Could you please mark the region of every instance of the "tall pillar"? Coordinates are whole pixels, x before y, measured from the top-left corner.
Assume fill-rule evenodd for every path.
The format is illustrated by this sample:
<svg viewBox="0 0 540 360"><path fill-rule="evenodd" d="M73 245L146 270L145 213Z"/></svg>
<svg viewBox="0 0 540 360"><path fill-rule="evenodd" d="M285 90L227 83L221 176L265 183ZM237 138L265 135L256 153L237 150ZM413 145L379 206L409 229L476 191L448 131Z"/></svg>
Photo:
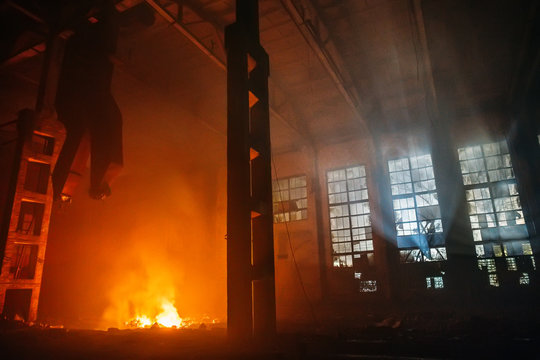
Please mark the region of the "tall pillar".
<svg viewBox="0 0 540 360"><path fill-rule="evenodd" d="M328 297L328 284L327 267L328 269L327 258L325 248L327 238L325 232L324 222L322 212L324 207L323 194L321 182L326 180L326 176L321 176L319 157L319 151L316 146L313 146L313 163L314 175L312 179L312 185L314 194L315 202L317 236L319 263L319 271L321 294L321 298L324 302Z"/></svg>
<svg viewBox="0 0 540 360"><path fill-rule="evenodd" d="M41 283L53 198L52 193L51 172L54 167L65 138L64 126L57 120L54 105L59 73L63 58L65 42L71 33L66 32L50 37L45 55L38 97L35 111L27 109L20 112L18 121L19 141L15 159L18 163L14 168L12 193L10 197L9 221L2 224L2 241L4 245L1 261L0 286L0 309L4 317L32 322L36 320Z"/></svg>
<svg viewBox="0 0 540 360"><path fill-rule="evenodd" d="M373 212L380 214L380 217L375 216L372 220L373 238L376 253L378 253L377 257L385 257L376 261L378 277L381 284L381 291L385 298L393 305L399 305L399 301L401 297L401 284L399 280L399 250L397 244L397 239L396 228L394 223L391 191L391 187L388 174L386 159L383 150L383 138L380 134L384 134L386 130L380 121L371 120L368 123L370 133L372 138L370 164L373 190L376 194L377 201L373 203ZM374 112L370 115L372 119L380 119L380 112Z"/></svg>
<svg viewBox="0 0 540 360"><path fill-rule="evenodd" d="M233 339L244 339L252 336L261 337L272 336L275 332L275 293L271 171L271 158L268 91L269 58L259 42L258 9L258 0L236 0L236 22L225 29L225 42L227 53L227 165L228 169L227 182L227 298L228 334Z"/></svg>
<svg viewBox="0 0 540 360"><path fill-rule="evenodd" d="M448 273L445 279L455 299L451 299L456 307L461 306L464 311L470 306L472 299L472 292L480 280L475 274L477 273L476 256L465 194L465 190L457 156L457 147L452 138L452 123L448 120L451 115L441 106L444 115L438 115L431 114L433 122L430 135L431 143L431 152L440 207L442 224L445 236L445 246L447 250L447 265Z"/></svg>

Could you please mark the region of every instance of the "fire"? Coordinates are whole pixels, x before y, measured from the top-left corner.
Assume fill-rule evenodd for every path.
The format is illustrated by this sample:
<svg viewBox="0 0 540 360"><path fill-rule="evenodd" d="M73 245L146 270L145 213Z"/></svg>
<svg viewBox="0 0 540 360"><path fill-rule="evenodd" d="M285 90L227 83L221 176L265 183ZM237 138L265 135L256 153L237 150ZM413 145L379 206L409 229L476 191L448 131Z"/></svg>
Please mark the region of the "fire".
<svg viewBox="0 0 540 360"><path fill-rule="evenodd" d="M162 307L163 311L156 317L156 322L160 325L167 327L171 327L173 326L180 327L182 324L182 318L180 318L176 309L172 303L166 301L162 303Z"/></svg>
<svg viewBox="0 0 540 360"><path fill-rule="evenodd" d="M179 315L177 310L173 303L169 300L163 299L161 303L161 310L162 310L159 314L152 318L146 315L141 315L136 317L130 321L126 322L126 326L131 327L137 327L141 328L153 326L155 324L161 327L166 327L170 328L174 327L178 328L187 326L189 324L183 320Z"/></svg>
<svg viewBox="0 0 540 360"><path fill-rule="evenodd" d="M206 275L192 260L197 252L193 248L188 257L185 250L179 251L179 243L185 237L201 238L204 236L185 231L192 226L183 226L180 233L177 223L161 222L157 219L145 219L145 224L138 223L132 230L130 237L132 243L119 251L110 276L104 282L106 303L97 326L100 329L116 328L121 329L131 329L155 327L170 328L204 328L208 326L221 326L221 321L215 319L221 315L221 307L215 307L217 299L212 292L206 291L206 277L212 280L212 274ZM192 244L188 242L181 244Z"/></svg>

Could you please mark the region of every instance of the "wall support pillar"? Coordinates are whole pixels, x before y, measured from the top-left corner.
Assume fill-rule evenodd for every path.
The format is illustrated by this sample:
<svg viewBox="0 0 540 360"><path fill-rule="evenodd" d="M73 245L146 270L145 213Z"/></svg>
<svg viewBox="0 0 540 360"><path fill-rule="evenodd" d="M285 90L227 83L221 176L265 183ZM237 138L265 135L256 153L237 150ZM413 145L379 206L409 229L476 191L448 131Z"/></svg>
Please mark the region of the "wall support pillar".
<svg viewBox="0 0 540 360"><path fill-rule="evenodd" d="M225 43L227 54L227 212L227 298L228 334L231 339L238 340L254 337L267 339L275 334L276 325L274 258L272 201L270 132L268 90L269 60L259 41L258 8L258 0L236 0L236 22L225 29Z"/></svg>

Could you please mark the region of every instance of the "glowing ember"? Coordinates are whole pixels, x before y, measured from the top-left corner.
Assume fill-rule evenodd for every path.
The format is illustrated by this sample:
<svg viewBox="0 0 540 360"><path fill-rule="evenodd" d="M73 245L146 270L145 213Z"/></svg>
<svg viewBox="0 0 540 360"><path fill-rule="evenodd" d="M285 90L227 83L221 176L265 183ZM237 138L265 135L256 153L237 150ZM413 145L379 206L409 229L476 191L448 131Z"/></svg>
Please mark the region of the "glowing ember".
<svg viewBox="0 0 540 360"><path fill-rule="evenodd" d="M126 325L130 327L136 327L140 328L149 327L155 324L159 325L161 327L178 327L184 327L188 325L179 315L176 308L170 300L164 299L161 304L161 312L153 318L151 318L146 315L141 315L127 322Z"/></svg>

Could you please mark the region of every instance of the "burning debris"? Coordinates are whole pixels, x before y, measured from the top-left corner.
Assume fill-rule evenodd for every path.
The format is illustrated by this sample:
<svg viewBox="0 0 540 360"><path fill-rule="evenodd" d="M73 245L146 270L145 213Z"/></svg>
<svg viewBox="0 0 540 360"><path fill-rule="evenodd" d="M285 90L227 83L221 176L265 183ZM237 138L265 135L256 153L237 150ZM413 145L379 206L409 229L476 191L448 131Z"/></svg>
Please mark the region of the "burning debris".
<svg viewBox="0 0 540 360"><path fill-rule="evenodd" d="M157 235L154 226L138 226L133 229L135 235L129 249L123 252L123 256L118 259L115 276L111 276L105 290L107 304L93 328L100 329L116 328L121 329L170 328L198 328L202 322L209 325L221 323L216 319L222 316L212 305L202 287L196 288L192 287L188 281L193 281L193 276L187 276L185 272L178 270L183 255L173 251L178 241L176 230L169 223L157 228L164 231L158 234L160 239L164 239L166 245L158 249L150 243L146 243L141 239L147 239Z"/></svg>
<svg viewBox="0 0 540 360"><path fill-rule="evenodd" d="M140 315L126 322L125 325L130 328L145 328L158 326L159 327L175 328L188 327L192 323L188 318L184 319L180 317L176 308L172 302L164 298L161 303L161 307L162 311L154 317L150 317L146 314Z"/></svg>

